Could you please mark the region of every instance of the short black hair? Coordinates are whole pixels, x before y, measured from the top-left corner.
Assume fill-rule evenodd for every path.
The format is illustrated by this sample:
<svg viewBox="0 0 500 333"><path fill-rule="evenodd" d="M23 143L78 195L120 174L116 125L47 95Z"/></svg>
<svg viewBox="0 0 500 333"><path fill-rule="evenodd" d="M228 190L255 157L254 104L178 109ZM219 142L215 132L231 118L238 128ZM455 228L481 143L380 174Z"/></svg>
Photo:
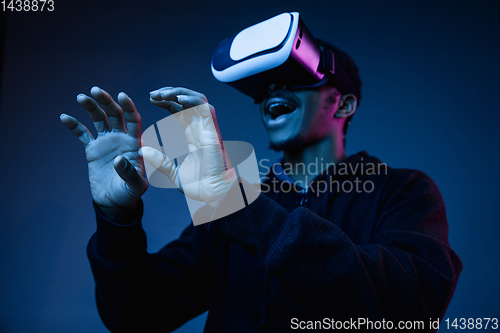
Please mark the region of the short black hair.
<svg viewBox="0 0 500 333"><path fill-rule="evenodd" d="M359 75L359 69L353 59L344 51L333 44L327 41L320 39L316 39L320 46L326 49L330 50L334 53L335 63L340 65L345 71L351 80L355 87L357 91L356 97L357 99L357 105L359 108L361 97L361 91L362 83L361 79ZM345 144L345 136L347 132L348 127L354 114L346 119L343 130L344 138L344 146ZM328 80L326 84L328 85L332 85L338 88L335 84L334 80ZM341 94L344 94L345 92L339 90Z"/></svg>

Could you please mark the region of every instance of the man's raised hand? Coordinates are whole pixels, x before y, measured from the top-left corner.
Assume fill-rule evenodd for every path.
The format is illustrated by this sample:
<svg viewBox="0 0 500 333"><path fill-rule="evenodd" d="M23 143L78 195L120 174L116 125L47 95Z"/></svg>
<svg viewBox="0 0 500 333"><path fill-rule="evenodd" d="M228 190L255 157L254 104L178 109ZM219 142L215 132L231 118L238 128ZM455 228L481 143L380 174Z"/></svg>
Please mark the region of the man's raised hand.
<svg viewBox="0 0 500 333"><path fill-rule="evenodd" d="M195 200L202 201L215 208L220 204L236 179L235 173L227 156L217 123L214 108L208 103L206 98L203 94L184 88L165 87L151 92L150 99L153 104L165 109L176 116L184 131L188 146L189 152L183 162L178 166L174 163L173 157L168 157L156 149L149 147L143 147L140 152L144 158L156 169L163 173L188 197Z"/></svg>
<svg viewBox="0 0 500 333"><path fill-rule="evenodd" d="M90 92L93 99L83 94L77 95L77 101L89 114L97 131L96 139L86 127L73 117L66 114L60 116L61 122L73 132L84 145L88 166L92 197L96 204L107 217L118 221L134 208L142 194L146 191L148 184L144 176L144 162L137 152L141 146L141 139L142 131L141 118L130 98L123 92L118 95L118 103L115 102L107 92L98 87L93 87Z"/></svg>

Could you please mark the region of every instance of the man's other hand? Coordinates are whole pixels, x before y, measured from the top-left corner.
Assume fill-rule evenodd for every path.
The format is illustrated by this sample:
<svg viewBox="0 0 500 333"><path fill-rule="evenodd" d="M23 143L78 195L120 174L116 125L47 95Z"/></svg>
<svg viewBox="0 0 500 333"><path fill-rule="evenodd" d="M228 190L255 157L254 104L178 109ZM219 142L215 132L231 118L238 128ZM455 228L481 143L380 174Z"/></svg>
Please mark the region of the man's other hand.
<svg viewBox="0 0 500 333"><path fill-rule="evenodd" d="M188 145L189 153L179 166L175 165L175 161L154 148L148 147L143 147L140 152L146 161L150 163L153 167L166 175L185 195L194 200L202 201L215 208L220 204L236 179L235 173L225 150L218 126L214 108L209 103L203 94L184 88L163 87L150 93L150 101L155 105L167 110L175 116L183 128Z"/></svg>

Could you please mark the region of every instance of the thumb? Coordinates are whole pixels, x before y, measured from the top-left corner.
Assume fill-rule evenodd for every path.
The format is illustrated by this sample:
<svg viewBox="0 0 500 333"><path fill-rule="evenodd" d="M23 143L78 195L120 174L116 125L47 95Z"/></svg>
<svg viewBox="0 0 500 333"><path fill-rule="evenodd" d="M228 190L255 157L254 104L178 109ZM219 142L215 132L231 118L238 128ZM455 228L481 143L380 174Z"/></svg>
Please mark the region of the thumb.
<svg viewBox="0 0 500 333"><path fill-rule="evenodd" d="M138 152L144 159L156 169L168 177L177 188L179 188L178 180L177 175L177 169L176 164L165 155L156 149L151 147L144 146L140 148Z"/></svg>
<svg viewBox="0 0 500 333"><path fill-rule="evenodd" d="M114 161L114 167L119 176L127 183L129 187L133 192L143 194L146 190L148 186L148 182L135 168L132 163L125 158L121 156L117 156Z"/></svg>

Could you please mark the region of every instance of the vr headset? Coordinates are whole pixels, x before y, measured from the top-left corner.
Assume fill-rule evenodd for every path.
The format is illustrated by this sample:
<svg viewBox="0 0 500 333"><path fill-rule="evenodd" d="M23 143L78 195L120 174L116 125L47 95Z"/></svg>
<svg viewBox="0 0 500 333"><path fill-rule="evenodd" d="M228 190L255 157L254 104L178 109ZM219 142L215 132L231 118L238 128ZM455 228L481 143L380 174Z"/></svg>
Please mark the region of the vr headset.
<svg viewBox="0 0 500 333"><path fill-rule="evenodd" d="M212 55L211 65L212 73L217 80L228 84L259 102L266 97L268 86L272 84L284 85L289 90L305 89L320 86L332 77L341 94L352 93L357 95L354 85L347 74L339 64L335 63L333 52L320 47L301 19L298 12L286 12L249 27L235 35L222 41Z"/></svg>

